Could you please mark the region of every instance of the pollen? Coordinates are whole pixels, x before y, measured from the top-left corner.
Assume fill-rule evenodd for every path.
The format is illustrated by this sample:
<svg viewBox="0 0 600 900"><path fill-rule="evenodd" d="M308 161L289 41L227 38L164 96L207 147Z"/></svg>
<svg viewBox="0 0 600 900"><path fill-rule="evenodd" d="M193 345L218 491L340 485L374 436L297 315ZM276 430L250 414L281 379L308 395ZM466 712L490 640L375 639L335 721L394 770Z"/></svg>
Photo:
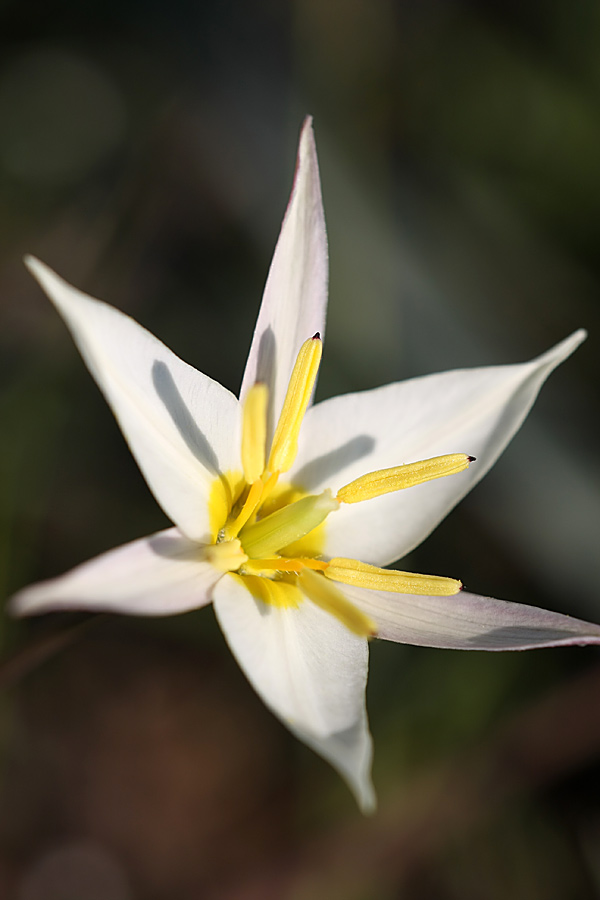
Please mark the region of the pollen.
<svg viewBox="0 0 600 900"><path fill-rule="evenodd" d="M301 425L312 394L322 355L322 342L318 333L312 338L306 340L301 347L293 369L288 388L272 443L268 466L270 472L287 472L294 462L297 452L299 434Z"/></svg>
<svg viewBox="0 0 600 900"><path fill-rule="evenodd" d="M243 418L241 456L244 476L248 484L252 484L258 480L265 470L266 456L268 387L262 383L256 383L249 389L244 403Z"/></svg>
<svg viewBox="0 0 600 900"><path fill-rule="evenodd" d="M376 567L353 559L341 558L332 558L324 572L326 578L347 584L364 588L409 594L422 595L449 596L458 593L462 586L461 582L451 578L418 574Z"/></svg>
<svg viewBox="0 0 600 900"><path fill-rule="evenodd" d="M378 470L362 476L341 488L337 494L337 499L344 503L350 504L375 498L388 493L394 492L418 485L438 478L459 473L467 469L473 458L461 453L441 456L401 466Z"/></svg>

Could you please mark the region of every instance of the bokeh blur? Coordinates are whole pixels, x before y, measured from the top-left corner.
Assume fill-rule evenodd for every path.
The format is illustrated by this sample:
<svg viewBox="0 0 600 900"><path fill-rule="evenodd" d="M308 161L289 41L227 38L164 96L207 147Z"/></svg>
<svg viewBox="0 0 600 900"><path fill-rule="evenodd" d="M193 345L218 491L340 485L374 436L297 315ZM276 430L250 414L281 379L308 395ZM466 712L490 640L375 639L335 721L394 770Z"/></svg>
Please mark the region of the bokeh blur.
<svg viewBox="0 0 600 900"><path fill-rule="evenodd" d="M260 297L291 183L298 130L305 112L315 117L331 257L330 313L319 397L449 368L523 361L584 325L590 339L549 381L525 426L490 475L407 562L405 567L459 577L474 591L554 609L600 622L600 302L600 5L594 0L248 0L0 0L0 592L3 598L30 581L55 575L97 553L167 525L62 322L20 262L32 251L73 283L133 315L186 360L237 392ZM600 896L600 653L591 647L512 654L455 653L373 643L368 694L380 812L364 820L337 774L285 731L256 698L226 648L210 609L167 620L57 615L23 623L2 619L0 681L0 897L21 900L502 900L586 900Z"/></svg>

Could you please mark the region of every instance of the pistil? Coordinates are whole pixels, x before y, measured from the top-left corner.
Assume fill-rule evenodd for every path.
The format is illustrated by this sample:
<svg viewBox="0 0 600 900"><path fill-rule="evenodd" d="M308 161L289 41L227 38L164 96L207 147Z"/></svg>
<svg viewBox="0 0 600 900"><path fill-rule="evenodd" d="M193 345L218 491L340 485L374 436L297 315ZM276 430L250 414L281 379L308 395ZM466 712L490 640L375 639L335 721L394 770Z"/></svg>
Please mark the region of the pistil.
<svg viewBox="0 0 600 900"><path fill-rule="evenodd" d="M309 495L272 513L260 520L243 528L239 535L245 552L250 558L261 559L272 557L277 552L308 534L320 525L331 512L339 508L339 502L332 497L331 491L327 490L319 495Z"/></svg>
<svg viewBox="0 0 600 900"><path fill-rule="evenodd" d="M248 557L244 552L239 540L235 539L207 546L204 551L207 561L211 563L214 567L223 572L230 572L237 571L244 563L248 561Z"/></svg>

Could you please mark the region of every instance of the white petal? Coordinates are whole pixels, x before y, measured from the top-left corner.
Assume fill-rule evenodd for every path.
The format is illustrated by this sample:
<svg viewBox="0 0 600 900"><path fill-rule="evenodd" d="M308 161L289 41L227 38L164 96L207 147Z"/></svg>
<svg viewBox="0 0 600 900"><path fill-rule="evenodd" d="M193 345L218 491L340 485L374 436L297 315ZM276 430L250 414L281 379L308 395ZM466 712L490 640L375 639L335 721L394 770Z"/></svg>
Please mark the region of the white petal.
<svg viewBox="0 0 600 900"><path fill-rule="evenodd" d="M265 382L270 390L269 421L269 440L272 435L284 400L295 359L303 342L318 332L323 336L327 301L328 269L327 242L317 157L311 118L307 117L301 132L293 187L267 280L244 375L240 396L242 401L247 390L257 381Z"/></svg>
<svg viewBox="0 0 600 900"><path fill-rule="evenodd" d="M406 595L363 589L344 585L344 594L377 622L379 629L377 637L402 643L439 648L498 651L503 650L519 650L566 645L600 644L600 626L564 615L526 605L481 596L462 591L455 595L446 597Z"/></svg>
<svg viewBox="0 0 600 900"><path fill-rule="evenodd" d="M309 408L302 428L298 458L290 475L295 483L314 493L328 486L335 491L366 472L461 451L477 458L467 471L371 500L342 507L327 520L326 554L356 558L381 566L401 558L420 543L491 467L521 425L546 378L558 364L565 360L583 340L586 332L579 331L540 357L524 364L451 371L397 383L373 390L334 398Z"/></svg>
<svg viewBox="0 0 600 900"><path fill-rule="evenodd" d="M182 613L205 605L211 601L211 590L222 574L200 558L201 547L185 537L177 529L173 528L122 546L101 555L75 568L63 576L27 587L13 597L10 606L13 615L26 616L61 610L105 611L124 614L161 616Z"/></svg>
<svg viewBox="0 0 600 900"><path fill-rule="evenodd" d="M269 606L254 598L238 577L224 576L213 591L215 613L231 650L250 682L270 709L300 738L337 768L353 789L362 807L371 809L374 800L370 779L371 742L367 727L364 697L368 665L368 641L352 634L337 620L305 599L298 608Z"/></svg>
<svg viewBox="0 0 600 900"><path fill-rule="evenodd" d="M38 260L27 258L27 265L64 318L87 365L105 396L154 495L168 516L189 537L198 541L209 541L207 497L214 479L221 472L239 469L240 424L239 403L233 395L219 384L180 360L162 343L132 319L103 302L95 300L69 285Z"/></svg>

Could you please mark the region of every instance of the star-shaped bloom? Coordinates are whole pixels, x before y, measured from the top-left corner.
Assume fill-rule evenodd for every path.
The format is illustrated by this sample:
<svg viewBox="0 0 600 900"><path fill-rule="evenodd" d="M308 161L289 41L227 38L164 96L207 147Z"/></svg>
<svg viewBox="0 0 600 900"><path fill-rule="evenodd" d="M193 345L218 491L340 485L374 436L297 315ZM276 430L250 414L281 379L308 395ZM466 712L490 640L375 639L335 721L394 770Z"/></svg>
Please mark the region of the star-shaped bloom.
<svg viewBox="0 0 600 900"><path fill-rule="evenodd" d="M431 647L500 650L600 642L600 627L560 614L467 593L455 579L412 574L384 568L415 548L489 469L521 425L545 379L586 337L580 330L535 360L524 364L456 370L310 404L321 356L327 296L327 245L317 159L310 119L302 129L293 189L271 265L238 400L231 392L185 363L131 318L70 286L39 261L29 258L28 266L64 318L87 365L106 398L153 494L175 527L108 552L61 577L23 589L11 602L18 616L72 608L142 615L174 615L211 603L233 654L261 698L292 732L333 765L347 781L364 812L373 809L375 801L370 775L372 750L365 705L369 637Z"/></svg>

